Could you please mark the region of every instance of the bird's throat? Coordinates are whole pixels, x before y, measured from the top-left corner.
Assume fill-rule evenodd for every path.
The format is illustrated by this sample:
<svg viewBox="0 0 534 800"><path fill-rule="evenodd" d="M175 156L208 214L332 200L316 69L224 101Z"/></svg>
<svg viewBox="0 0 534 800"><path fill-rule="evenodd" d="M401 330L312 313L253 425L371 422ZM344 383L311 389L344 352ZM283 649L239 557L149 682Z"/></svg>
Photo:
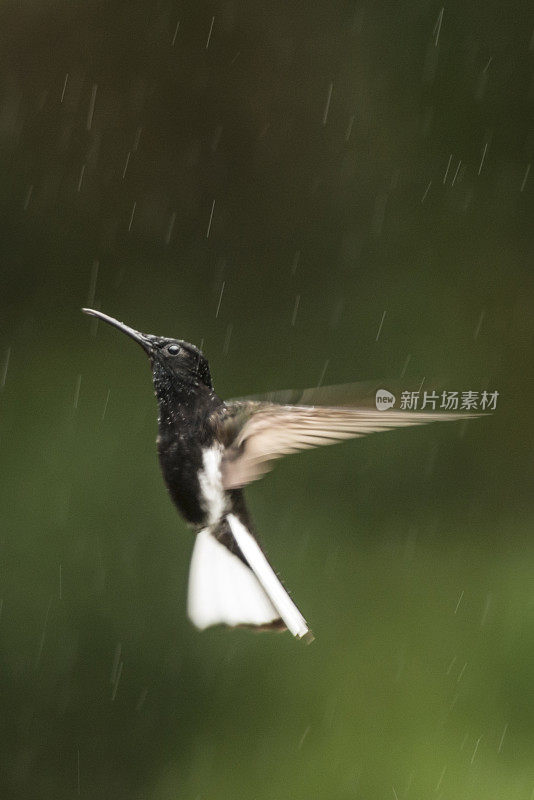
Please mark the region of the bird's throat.
<svg viewBox="0 0 534 800"><path fill-rule="evenodd" d="M195 404L195 394L194 387L189 386L179 380L176 376L167 374L162 371L154 370L153 377L154 388L159 408L159 423L161 427L173 426L188 417Z"/></svg>
<svg viewBox="0 0 534 800"><path fill-rule="evenodd" d="M222 403L213 390L195 378L174 374L154 364L153 371L153 382L159 409L159 424L160 432L170 429L177 429L199 425L203 419Z"/></svg>

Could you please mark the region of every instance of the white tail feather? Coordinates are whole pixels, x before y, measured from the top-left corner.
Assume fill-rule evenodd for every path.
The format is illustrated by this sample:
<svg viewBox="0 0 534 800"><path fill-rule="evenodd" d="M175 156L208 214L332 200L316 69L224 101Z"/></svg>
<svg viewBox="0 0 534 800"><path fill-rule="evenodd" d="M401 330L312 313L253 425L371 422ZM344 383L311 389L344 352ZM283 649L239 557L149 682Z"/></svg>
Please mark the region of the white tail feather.
<svg viewBox="0 0 534 800"><path fill-rule="evenodd" d="M305 637L309 640L313 640L313 635L309 629L305 620L281 583L255 539L239 519L234 514L228 514L227 519L234 537L241 551L267 595L288 629L295 636L299 638Z"/></svg>
<svg viewBox="0 0 534 800"><path fill-rule="evenodd" d="M188 594L188 615L195 626L201 630L215 624L225 624L230 626L245 625L267 625L279 619L280 615L252 571L242 562L240 558L232 553L211 534L208 529L203 529L197 535L191 561Z"/></svg>

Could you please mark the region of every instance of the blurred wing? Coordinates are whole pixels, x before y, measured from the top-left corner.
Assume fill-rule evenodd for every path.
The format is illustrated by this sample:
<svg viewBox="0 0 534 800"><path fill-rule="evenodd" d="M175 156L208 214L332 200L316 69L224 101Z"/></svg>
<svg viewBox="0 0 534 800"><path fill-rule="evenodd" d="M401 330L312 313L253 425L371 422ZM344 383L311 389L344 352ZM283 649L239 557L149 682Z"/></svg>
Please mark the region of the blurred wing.
<svg viewBox="0 0 534 800"><path fill-rule="evenodd" d="M368 406L376 409L375 398L377 390L386 388L395 394L401 392L397 382L383 379L378 380L364 381L299 389L276 390L271 392L253 395L227 400L227 404L237 404L250 401L291 406L317 406L362 408ZM411 386L404 381L402 389L411 390ZM414 390L421 384L420 380L413 386Z"/></svg>
<svg viewBox="0 0 534 800"><path fill-rule="evenodd" d="M479 416L475 414L407 412L393 410L358 409L257 404L243 404L243 411L247 410L249 416L235 433L233 440L225 450L222 464L223 484L225 489L237 488L257 479L271 469L275 460L285 455L322 445L332 444L345 439L356 438L377 432L440 421L450 421ZM236 411L240 404L235 403Z"/></svg>
<svg viewBox="0 0 534 800"><path fill-rule="evenodd" d="M385 378L331 385L320 385L311 388L279 390L227 400L227 404L238 404L246 402L264 403L292 406L320 406L332 408L340 408L361 409L368 408L376 410L376 395L378 390L386 390L399 397L405 392L420 392L423 386L427 392L435 391L440 392L442 387L451 382L448 375L434 376L422 378L400 379Z"/></svg>

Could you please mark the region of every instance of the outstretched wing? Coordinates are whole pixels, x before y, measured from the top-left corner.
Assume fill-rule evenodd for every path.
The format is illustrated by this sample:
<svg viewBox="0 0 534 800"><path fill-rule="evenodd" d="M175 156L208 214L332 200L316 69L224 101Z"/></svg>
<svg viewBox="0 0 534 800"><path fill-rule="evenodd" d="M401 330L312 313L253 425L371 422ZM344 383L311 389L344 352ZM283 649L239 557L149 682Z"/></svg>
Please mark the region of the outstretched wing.
<svg viewBox="0 0 534 800"><path fill-rule="evenodd" d="M275 460L291 453L352 438L356 438L377 432L440 421L450 421L474 417L478 414L406 412L393 410L385 410L303 406L288 406L265 403L233 403L227 408L229 413L223 424L226 428L226 447L222 464L223 485L225 489L239 488L257 479L271 469Z"/></svg>

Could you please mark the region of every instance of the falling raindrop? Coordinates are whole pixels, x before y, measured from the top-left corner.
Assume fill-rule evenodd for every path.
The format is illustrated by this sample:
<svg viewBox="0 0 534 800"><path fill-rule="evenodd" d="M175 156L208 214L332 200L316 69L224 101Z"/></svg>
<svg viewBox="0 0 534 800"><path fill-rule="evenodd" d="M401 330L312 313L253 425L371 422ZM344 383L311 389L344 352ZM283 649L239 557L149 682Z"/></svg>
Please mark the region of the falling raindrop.
<svg viewBox="0 0 534 800"><path fill-rule="evenodd" d="M11 347L8 347L6 351L0 382L0 390L3 390L5 386L7 377L10 360L11 354Z"/></svg>
<svg viewBox="0 0 534 800"><path fill-rule="evenodd" d="M143 128L139 126L136 131L133 144L132 147L132 151L136 153L139 147L139 146Z"/></svg>
<svg viewBox="0 0 534 800"><path fill-rule="evenodd" d="M106 415L108 405L110 396L111 389L108 389L101 417L101 421L103 421Z"/></svg>
<svg viewBox="0 0 534 800"><path fill-rule="evenodd" d="M437 783L434 791L437 793L439 790L447 769L446 764L443 768Z"/></svg>
<svg viewBox="0 0 534 800"><path fill-rule="evenodd" d="M491 595L489 592L486 597L485 605L484 608L481 620L481 628L485 625L490 608L491 604Z"/></svg>
<svg viewBox="0 0 534 800"><path fill-rule="evenodd" d="M378 329L375 340L376 343L379 339L384 321L386 316L386 310L384 310Z"/></svg>
<svg viewBox="0 0 534 800"><path fill-rule="evenodd" d="M432 184L432 181L430 181L427 186L421 200L422 205L424 203Z"/></svg>
<svg viewBox="0 0 534 800"><path fill-rule="evenodd" d="M81 373L80 375L79 373L76 383L75 388L73 405L75 410L78 408L78 404L79 400L82 377Z"/></svg>
<svg viewBox="0 0 534 800"><path fill-rule="evenodd" d="M478 322L473 335L474 340L476 341L479 335L484 318L485 314L485 310L482 310L480 314Z"/></svg>
<svg viewBox="0 0 534 800"><path fill-rule="evenodd" d="M215 16L213 16L211 20L211 22L207 40L206 42L205 49L208 49L210 42L212 34L214 24Z"/></svg>
<svg viewBox="0 0 534 800"><path fill-rule="evenodd" d="M61 94L60 103L62 104L64 99L68 81L69 79L69 73L66 73Z"/></svg>
<svg viewBox="0 0 534 800"><path fill-rule="evenodd" d="M228 355L229 347L233 329L233 325L229 324L227 327L223 346L223 353L224 355Z"/></svg>
<svg viewBox="0 0 534 800"><path fill-rule="evenodd" d="M111 701L114 702L117 692L123 669L123 661L120 661L117 672L116 680L113 686L111 698Z"/></svg>
<svg viewBox="0 0 534 800"><path fill-rule="evenodd" d="M128 151L125 161L125 162L122 174L122 178L124 181L128 167L131 155L131 151Z"/></svg>
<svg viewBox="0 0 534 800"><path fill-rule="evenodd" d="M450 662L446 671L446 674L450 674L451 671L457 659L457 658L455 655Z"/></svg>
<svg viewBox="0 0 534 800"><path fill-rule="evenodd" d="M212 205L209 220L206 234L206 238L209 238L213 217L215 205L215 198L212 203Z"/></svg>
<svg viewBox="0 0 534 800"><path fill-rule="evenodd" d="M332 81L329 85L327 95L326 102L323 114L322 123L323 126L326 126L330 107L333 89L333 84Z"/></svg>
<svg viewBox="0 0 534 800"><path fill-rule="evenodd" d="M444 7L441 7L433 32L434 40L434 44L437 48L438 45L443 21Z"/></svg>
<svg viewBox="0 0 534 800"><path fill-rule="evenodd" d="M77 189L78 194L81 190L85 171L86 166L84 162L81 168L78 180Z"/></svg>
<svg viewBox="0 0 534 800"><path fill-rule="evenodd" d="M459 160L456 170L454 174L453 179L451 183L451 187L453 187L455 184L458 177L458 176L462 162L463 161Z"/></svg>
<svg viewBox="0 0 534 800"><path fill-rule="evenodd" d="M508 723L506 723L504 727L498 748L498 753L500 753L502 749L508 727Z"/></svg>
<svg viewBox="0 0 534 800"><path fill-rule="evenodd" d="M406 372L411 359L411 354L408 354L404 363L400 376L401 379L404 378Z"/></svg>
<svg viewBox="0 0 534 800"><path fill-rule="evenodd" d="M90 131L92 126L96 100L98 86L95 82L92 87L91 94L87 116L86 123L86 127L87 131Z"/></svg>
<svg viewBox="0 0 534 800"><path fill-rule="evenodd" d="M345 141L348 142L350 138L352 132L355 116L351 115L348 123L345 135Z"/></svg>
<svg viewBox="0 0 534 800"><path fill-rule="evenodd" d="M299 751L302 747L306 738L307 738L309 732L312 726L308 725L306 729L304 731L299 741L298 748Z"/></svg>
<svg viewBox="0 0 534 800"><path fill-rule="evenodd" d="M294 328L296 321L297 315L300 302L300 294L296 294L292 317L291 324Z"/></svg>
<svg viewBox="0 0 534 800"><path fill-rule="evenodd" d="M130 232L132 227L133 222L137 204L136 201L133 204L129 221L128 228L128 232Z"/></svg>
<svg viewBox="0 0 534 800"><path fill-rule="evenodd" d="M468 665L468 662L465 662L462 668L459 673L458 677L457 678L457 683L460 683L461 680Z"/></svg>
<svg viewBox="0 0 534 800"><path fill-rule="evenodd" d="M171 240L173 231L177 216L176 212L173 212L170 218L167 230L165 237L165 244L168 246Z"/></svg>
<svg viewBox="0 0 534 800"><path fill-rule="evenodd" d="M25 211L28 209L32 196L34 187L32 183L29 187L26 194L23 207Z"/></svg>
<svg viewBox="0 0 534 800"><path fill-rule="evenodd" d="M487 131L482 149L481 156L477 174L480 176L484 165L491 140L492 136L491 132Z"/></svg>
<svg viewBox="0 0 534 800"><path fill-rule="evenodd" d="M225 281L223 281L221 287L218 303L216 311L215 318L218 318L222 300L225 287Z"/></svg>
<svg viewBox="0 0 534 800"><path fill-rule="evenodd" d="M480 742L483 737L479 737L476 742L471 759L470 763L473 764L477 753Z"/></svg>
<svg viewBox="0 0 534 800"><path fill-rule="evenodd" d="M453 156L452 152L449 157L446 169L444 175L443 180L443 184L445 185L452 160Z"/></svg>
<svg viewBox="0 0 534 800"><path fill-rule="evenodd" d="M320 388L322 386L325 376L329 363L330 359L326 359L323 366L317 385L317 388Z"/></svg>
<svg viewBox="0 0 534 800"><path fill-rule="evenodd" d="M530 172L531 164L529 163L526 168L519 192L523 192L526 186Z"/></svg>

